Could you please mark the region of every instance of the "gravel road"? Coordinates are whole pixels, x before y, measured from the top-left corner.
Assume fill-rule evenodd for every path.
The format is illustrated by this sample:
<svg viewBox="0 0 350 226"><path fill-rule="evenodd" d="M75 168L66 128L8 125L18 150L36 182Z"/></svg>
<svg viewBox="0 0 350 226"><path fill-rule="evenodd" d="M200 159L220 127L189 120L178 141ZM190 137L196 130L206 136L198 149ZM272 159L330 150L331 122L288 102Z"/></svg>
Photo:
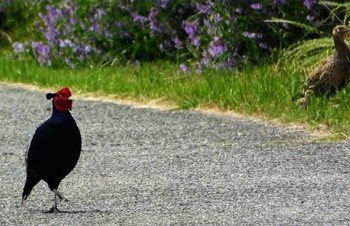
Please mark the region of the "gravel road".
<svg viewBox="0 0 350 226"><path fill-rule="evenodd" d="M110 102L79 99L75 101L72 112L82 133L83 143L83 151L77 167L61 182L60 190L70 202L60 202L58 207L65 212L53 214L43 213L51 207L53 196L44 182L40 182L34 189L23 207L21 203L21 194L25 179L24 152L33 131L38 124L49 117L51 102L45 99L45 93L7 85L0 85L0 225L204 225L350 225L350 142L329 143L325 142L314 142L305 131L282 127L274 124L224 116L216 116L190 111L165 111L114 104Z"/></svg>

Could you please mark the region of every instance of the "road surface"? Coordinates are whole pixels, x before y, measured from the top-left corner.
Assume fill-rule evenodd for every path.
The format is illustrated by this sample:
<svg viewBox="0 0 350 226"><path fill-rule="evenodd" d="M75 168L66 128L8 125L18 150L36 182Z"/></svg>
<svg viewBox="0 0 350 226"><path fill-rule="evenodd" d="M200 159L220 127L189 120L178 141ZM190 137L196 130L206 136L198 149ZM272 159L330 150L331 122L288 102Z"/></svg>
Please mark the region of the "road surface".
<svg viewBox="0 0 350 226"><path fill-rule="evenodd" d="M83 141L83 151L77 166L61 183L60 190L70 202L60 202L58 207L65 212L54 214L45 214L52 204L53 196L44 182L39 182L23 206L21 204L21 195L25 179L24 153L28 142L36 126L50 115L51 102L45 99L45 93L7 85L0 85L0 225L219 225L350 225L350 145L348 141L334 143L314 141L307 132L269 123L225 116L213 115L190 111L170 111L121 105L106 101L98 101L79 99L74 102L72 114L81 130Z"/></svg>

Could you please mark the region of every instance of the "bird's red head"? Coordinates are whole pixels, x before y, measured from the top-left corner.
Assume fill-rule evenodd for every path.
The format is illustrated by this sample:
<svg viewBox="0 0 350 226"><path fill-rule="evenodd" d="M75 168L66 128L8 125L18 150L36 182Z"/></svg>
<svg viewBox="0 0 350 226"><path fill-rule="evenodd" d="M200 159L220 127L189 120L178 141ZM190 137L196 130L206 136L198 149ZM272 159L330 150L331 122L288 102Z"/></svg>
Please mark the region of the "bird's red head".
<svg viewBox="0 0 350 226"><path fill-rule="evenodd" d="M56 92L57 93L47 93L46 96L47 99L52 99L53 97L53 104L56 109L60 111L65 111L70 110L72 109L72 105L71 92L69 88L68 87L64 87Z"/></svg>

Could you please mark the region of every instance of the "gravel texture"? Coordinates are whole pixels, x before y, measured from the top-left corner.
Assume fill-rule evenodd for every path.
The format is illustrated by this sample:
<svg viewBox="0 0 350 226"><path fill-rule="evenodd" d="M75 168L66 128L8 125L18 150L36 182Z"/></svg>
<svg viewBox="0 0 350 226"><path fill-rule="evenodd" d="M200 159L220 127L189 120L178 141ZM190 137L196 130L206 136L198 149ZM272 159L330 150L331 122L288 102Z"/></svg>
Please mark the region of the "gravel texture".
<svg viewBox="0 0 350 226"><path fill-rule="evenodd" d="M61 183L60 190L70 202L60 202L58 206L64 213L45 214L52 203L53 195L44 182L40 182L34 189L23 207L21 203L21 194L25 179L24 153L28 142L35 127L50 116L51 102L46 100L43 92L36 92L13 86L0 85L0 225L204 225L350 225L350 180L349 142L328 143L324 142L313 142L306 132L268 123L223 116L216 116L190 111L166 111L119 105L110 102L79 99L75 101L72 112L82 133L83 149L78 165Z"/></svg>

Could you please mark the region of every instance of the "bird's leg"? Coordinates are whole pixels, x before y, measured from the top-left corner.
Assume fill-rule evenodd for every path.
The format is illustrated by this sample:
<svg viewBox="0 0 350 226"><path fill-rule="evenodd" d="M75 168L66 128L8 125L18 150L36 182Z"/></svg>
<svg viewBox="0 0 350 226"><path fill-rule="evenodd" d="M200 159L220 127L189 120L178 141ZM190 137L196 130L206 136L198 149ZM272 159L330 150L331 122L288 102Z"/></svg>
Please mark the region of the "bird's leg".
<svg viewBox="0 0 350 226"><path fill-rule="evenodd" d="M59 196L60 201L68 202L69 200L64 197L62 193L57 190L56 190L58 198Z"/></svg>
<svg viewBox="0 0 350 226"><path fill-rule="evenodd" d="M54 201L53 206L46 212L48 213L61 212L57 207L57 196L61 197L60 196L60 195L57 190L58 189L53 189L54 195Z"/></svg>
<svg viewBox="0 0 350 226"><path fill-rule="evenodd" d="M299 105L301 109L306 109L310 103L311 101L312 96L314 92L311 90L306 90L304 94L304 97L300 98L297 102Z"/></svg>

